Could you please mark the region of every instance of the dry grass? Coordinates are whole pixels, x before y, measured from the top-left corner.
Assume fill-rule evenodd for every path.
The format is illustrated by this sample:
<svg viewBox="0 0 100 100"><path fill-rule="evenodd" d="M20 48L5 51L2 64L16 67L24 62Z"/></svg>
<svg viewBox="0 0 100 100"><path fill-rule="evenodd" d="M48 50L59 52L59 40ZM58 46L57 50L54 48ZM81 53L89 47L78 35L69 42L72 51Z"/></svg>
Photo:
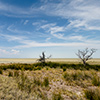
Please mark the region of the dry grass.
<svg viewBox="0 0 100 100"><path fill-rule="evenodd" d="M88 92L88 88L93 88L94 90L94 94L97 93L96 91L97 87L99 90L100 84L100 70L98 65L96 68L96 64L93 68L93 65L89 66L90 65L86 66L87 68L86 68L81 69L82 66L79 64L74 65L72 62L74 63L74 61L68 60L68 62L66 62L66 58L65 61L66 63L70 63L73 65L67 64L63 64L64 62L61 59L56 61L53 59L54 62L60 62L58 63L47 63L49 64L45 66L41 66L39 63L35 65L36 64L8 64L6 67L6 64L1 66L0 83L0 100L86 100L86 97L88 100L88 93L91 94L91 90L89 91ZM93 97L94 98L95 98L95 94ZM75 59L73 60L77 60L79 59ZM59 63L63 63L61 64L59 64ZM98 97L96 97L96 98L100 98ZM75 62L78 63L80 62ZM90 68L87 67L92 67Z"/></svg>
<svg viewBox="0 0 100 100"><path fill-rule="evenodd" d="M51 68L47 67L40 70L32 71L26 70L28 71L22 70L24 71L18 70L10 70L10 69L3 71L3 74L0 74L0 100L86 100L85 93L84 95L84 90L87 90L87 88L94 87L98 87L98 85L95 86L95 82L94 77L98 79L99 78L100 78L100 73L99 71L91 70L86 70L80 71L82 70L67 69L67 70L63 72L63 69L57 68ZM96 84L98 84L97 81L96 79ZM11 73L11 75L8 74ZM94 80L94 84L93 82ZM97 77L98 75L98 78Z"/></svg>
<svg viewBox="0 0 100 100"><path fill-rule="evenodd" d="M94 87L96 88L91 87L93 88L89 88L85 90L85 97L89 100L100 100L100 87Z"/></svg>

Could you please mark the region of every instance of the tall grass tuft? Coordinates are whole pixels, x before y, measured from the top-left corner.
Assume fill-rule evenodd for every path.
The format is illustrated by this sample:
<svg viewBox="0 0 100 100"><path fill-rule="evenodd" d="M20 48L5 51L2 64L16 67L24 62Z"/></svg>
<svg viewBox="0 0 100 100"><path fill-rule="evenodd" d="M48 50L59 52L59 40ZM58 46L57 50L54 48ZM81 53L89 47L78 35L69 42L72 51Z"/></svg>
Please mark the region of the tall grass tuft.
<svg viewBox="0 0 100 100"><path fill-rule="evenodd" d="M34 78L34 84L39 86L42 85L41 81L38 79Z"/></svg>
<svg viewBox="0 0 100 100"><path fill-rule="evenodd" d="M66 71L66 67L63 67L63 72Z"/></svg>
<svg viewBox="0 0 100 100"><path fill-rule="evenodd" d="M93 88L85 90L85 97L89 100L100 100L100 88Z"/></svg>
<svg viewBox="0 0 100 100"><path fill-rule="evenodd" d="M92 84L95 86L100 86L100 77L95 75L92 80Z"/></svg>
<svg viewBox="0 0 100 100"><path fill-rule="evenodd" d="M43 83L45 87L49 86L49 80L47 76L46 78L45 76L44 81Z"/></svg>
<svg viewBox="0 0 100 100"><path fill-rule="evenodd" d="M11 71L9 71L8 76L11 77L13 76L13 72Z"/></svg>
<svg viewBox="0 0 100 100"><path fill-rule="evenodd" d="M62 96L61 97L61 93L53 93L52 96L52 100L64 100Z"/></svg>
<svg viewBox="0 0 100 100"><path fill-rule="evenodd" d="M19 76L19 71L15 70L14 72L14 76L17 77Z"/></svg>
<svg viewBox="0 0 100 100"><path fill-rule="evenodd" d="M1 68L0 70L0 74L3 74L3 72Z"/></svg>
<svg viewBox="0 0 100 100"><path fill-rule="evenodd" d="M27 76L25 76L23 70L21 73L20 79L18 81L18 86L20 90L21 88L22 92L25 88L25 82L27 78Z"/></svg>

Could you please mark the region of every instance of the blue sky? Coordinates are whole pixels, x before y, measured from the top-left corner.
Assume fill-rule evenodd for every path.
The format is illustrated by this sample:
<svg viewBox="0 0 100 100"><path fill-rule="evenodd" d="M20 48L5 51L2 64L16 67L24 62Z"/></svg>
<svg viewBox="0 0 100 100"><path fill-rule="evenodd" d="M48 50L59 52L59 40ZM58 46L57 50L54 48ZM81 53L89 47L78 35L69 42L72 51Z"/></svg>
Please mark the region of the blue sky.
<svg viewBox="0 0 100 100"><path fill-rule="evenodd" d="M100 58L100 0L0 0L0 58L38 58L42 51L46 51L45 52L47 56L51 54L53 59L54 58L77 58L76 54L78 49L82 50L86 48L86 47L90 48L94 48L98 50L97 51L93 56L95 58Z"/></svg>

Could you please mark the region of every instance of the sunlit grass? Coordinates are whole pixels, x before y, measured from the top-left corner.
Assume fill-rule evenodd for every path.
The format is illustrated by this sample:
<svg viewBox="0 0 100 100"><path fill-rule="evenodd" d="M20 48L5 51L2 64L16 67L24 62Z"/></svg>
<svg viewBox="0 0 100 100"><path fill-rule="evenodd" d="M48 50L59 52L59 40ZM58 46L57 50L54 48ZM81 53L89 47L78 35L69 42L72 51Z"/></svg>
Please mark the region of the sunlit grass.
<svg viewBox="0 0 100 100"><path fill-rule="evenodd" d="M84 100L87 98L88 100L88 92L89 92L89 95L91 91L89 91L87 91L88 88L95 87L99 89L100 83L100 66L98 65L88 65L85 67L81 64L67 64L61 63L49 62L42 65L41 63L27 64L4 64L0 66L1 70L4 73L0 74L0 99L3 100L12 100L17 98L17 100L58 100ZM97 90L96 89L94 94L95 94ZM95 97L94 95L93 99ZM98 98L97 96L96 98Z"/></svg>
<svg viewBox="0 0 100 100"><path fill-rule="evenodd" d="M100 100L100 87L98 88L89 88L85 90L85 97L89 100Z"/></svg>

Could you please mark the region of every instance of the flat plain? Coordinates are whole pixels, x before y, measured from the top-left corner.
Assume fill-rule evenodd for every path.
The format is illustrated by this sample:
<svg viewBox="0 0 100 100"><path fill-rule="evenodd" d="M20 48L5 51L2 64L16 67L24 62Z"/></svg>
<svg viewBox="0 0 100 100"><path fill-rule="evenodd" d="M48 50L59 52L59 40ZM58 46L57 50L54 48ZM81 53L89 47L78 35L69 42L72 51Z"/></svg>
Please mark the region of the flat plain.
<svg viewBox="0 0 100 100"><path fill-rule="evenodd" d="M12 63L26 63L30 64L35 63L38 61L36 60L40 58L0 58L0 64L5 63L3 64ZM68 64L79 64L80 63L81 65L81 60L77 58L50 58L52 59L48 59L47 61L56 62ZM93 58L95 59L88 60L89 65L90 64L93 64L100 65L100 58Z"/></svg>

